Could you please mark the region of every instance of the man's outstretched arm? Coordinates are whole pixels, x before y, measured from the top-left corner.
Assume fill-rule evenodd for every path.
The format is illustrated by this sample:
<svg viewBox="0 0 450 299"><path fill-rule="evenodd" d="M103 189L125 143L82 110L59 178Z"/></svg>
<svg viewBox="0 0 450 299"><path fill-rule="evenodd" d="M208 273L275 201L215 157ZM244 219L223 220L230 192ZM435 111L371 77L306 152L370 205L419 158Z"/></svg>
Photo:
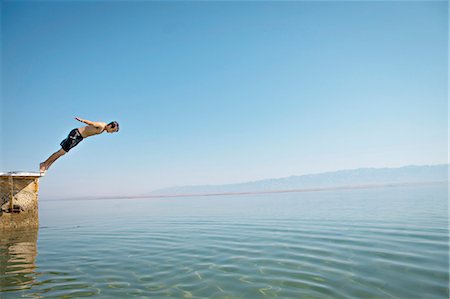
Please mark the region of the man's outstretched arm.
<svg viewBox="0 0 450 299"><path fill-rule="evenodd" d="M76 120L84 123L90 125L97 127L104 127L105 125L105 123L103 122L94 122L87 120L82 119L78 117L75 117Z"/></svg>

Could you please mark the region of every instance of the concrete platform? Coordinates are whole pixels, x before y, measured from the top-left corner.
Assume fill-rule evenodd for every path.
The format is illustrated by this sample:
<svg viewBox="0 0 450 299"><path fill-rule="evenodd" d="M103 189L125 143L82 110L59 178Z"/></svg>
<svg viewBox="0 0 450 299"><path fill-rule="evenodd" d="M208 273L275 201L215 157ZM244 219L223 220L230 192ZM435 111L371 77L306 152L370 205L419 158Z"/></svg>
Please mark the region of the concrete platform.
<svg viewBox="0 0 450 299"><path fill-rule="evenodd" d="M0 213L0 231L5 230L32 229L37 229L39 224L38 213L38 201L39 179L42 175L40 173L36 172L14 171L16 172L0 172L0 204L1 208Z"/></svg>
<svg viewBox="0 0 450 299"><path fill-rule="evenodd" d="M41 174L38 172L33 172L17 171L14 171L10 172L0 172L0 177L10 177L8 176L15 177L36 177L36 178L45 176L45 174Z"/></svg>

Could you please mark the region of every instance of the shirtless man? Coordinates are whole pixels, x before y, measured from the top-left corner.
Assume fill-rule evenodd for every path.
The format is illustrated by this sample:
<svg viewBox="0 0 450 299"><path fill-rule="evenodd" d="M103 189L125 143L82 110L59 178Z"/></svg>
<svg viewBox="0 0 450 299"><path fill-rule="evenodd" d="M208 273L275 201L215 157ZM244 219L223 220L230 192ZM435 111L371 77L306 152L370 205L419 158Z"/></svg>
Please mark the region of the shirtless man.
<svg viewBox="0 0 450 299"><path fill-rule="evenodd" d="M107 124L103 122L94 122L76 117L75 119L88 125L83 127L73 129L69 134L67 138L60 143L61 149L54 153L45 161L40 164L40 170L41 174L45 174L45 173L54 162L59 158L68 152L85 138L105 132L112 133L119 131L119 124L115 121L111 122Z"/></svg>

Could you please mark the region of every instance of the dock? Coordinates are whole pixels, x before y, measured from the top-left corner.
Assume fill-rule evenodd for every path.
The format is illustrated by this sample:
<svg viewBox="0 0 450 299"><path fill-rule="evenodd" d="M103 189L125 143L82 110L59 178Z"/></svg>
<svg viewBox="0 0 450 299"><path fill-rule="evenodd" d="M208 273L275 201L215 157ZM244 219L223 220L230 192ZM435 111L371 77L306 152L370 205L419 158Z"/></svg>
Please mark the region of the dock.
<svg viewBox="0 0 450 299"><path fill-rule="evenodd" d="M39 178L43 176L37 172L20 172L0 172L0 231L26 229L37 229L39 225L38 206Z"/></svg>

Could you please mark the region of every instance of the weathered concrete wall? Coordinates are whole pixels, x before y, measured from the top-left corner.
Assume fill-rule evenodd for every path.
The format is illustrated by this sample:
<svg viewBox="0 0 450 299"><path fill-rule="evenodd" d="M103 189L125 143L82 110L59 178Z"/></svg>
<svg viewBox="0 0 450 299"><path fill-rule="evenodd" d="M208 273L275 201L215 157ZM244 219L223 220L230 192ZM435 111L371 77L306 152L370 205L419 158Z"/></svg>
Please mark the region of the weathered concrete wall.
<svg viewBox="0 0 450 299"><path fill-rule="evenodd" d="M39 224L38 213L38 192L39 184L38 177L34 176L14 176L0 175L0 203L1 207L0 216L0 231L5 230L28 229L37 229ZM11 205L11 196L13 200Z"/></svg>

